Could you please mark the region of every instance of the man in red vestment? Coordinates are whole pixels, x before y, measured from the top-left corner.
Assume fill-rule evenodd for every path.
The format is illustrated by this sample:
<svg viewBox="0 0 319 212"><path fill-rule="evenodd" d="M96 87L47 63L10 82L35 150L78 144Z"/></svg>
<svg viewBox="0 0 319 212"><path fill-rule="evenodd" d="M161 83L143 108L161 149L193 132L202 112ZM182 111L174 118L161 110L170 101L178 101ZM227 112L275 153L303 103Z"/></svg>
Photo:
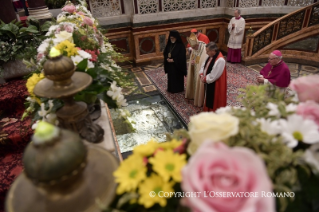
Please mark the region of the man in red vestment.
<svg viewBox="0 0 319 212"><path fill-rule="evenodd" d="M199 73L200 75L201 82L205 84L205 91L204 104L203 111L215 111L221 107L225 107L227 103L227 75L225 63L226 63L224 58L222 54L218 49L217 45L213 42L211 42L206 45L206 52L209 57L208 57L206 61L203 65Z"/></svg>
<svg viewBox="0 0 319 212"><path fill-rule="evenodd" d="M269 54L268 63L260 72L260 76L257 77L257 81L258 83L267 84L271 84L277 87L282 91L283 91L289 86L291 78L290 71L288 67L284 61L282 59L282 55L280 51L276 50Z"/></svg>
<svg viewBox="0 0 319 212"><path fill-rule="evenodd" d="M197 31L197 29L193 29L192 28L191 33L194 33L196 36L199 42L200 41L201 41L207 44L210 42L209 38L205 35L200 32ZM188 43L187 47L189 52L190 55L192 51L192 48L189 43Z"/></svg>

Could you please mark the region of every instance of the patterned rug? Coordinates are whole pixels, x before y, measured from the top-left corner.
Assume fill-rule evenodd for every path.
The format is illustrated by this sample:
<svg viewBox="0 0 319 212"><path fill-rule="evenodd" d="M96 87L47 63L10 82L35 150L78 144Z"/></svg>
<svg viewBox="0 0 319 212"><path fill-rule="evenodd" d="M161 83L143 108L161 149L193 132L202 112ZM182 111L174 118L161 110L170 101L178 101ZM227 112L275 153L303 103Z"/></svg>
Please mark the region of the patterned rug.
<svg viewBox="0 0 319 212"><path fill-rule="evenodd" d="M24 103L25 99L28 94L27 90L25 86L26 82L25 80L12 80L0 86L0 157L0 212L4 212L4 203L6 194L11 185L14 180L23 170L22 159L24 148L30 142L30 137L33 132L31 128L31 118L27 117L22 122L21 117L25 109Z"/></svg>
<svg viewBox="0 0 319 212"><path fill-rule="evenodd" d="M184 120L185 123L189 123L189 117L202 111L202 107L195 107L193 104L193 100L189 100L185 99L185 92L176 93L174 94L167 92L167 77L162 67L157 69L149 70L144 71L157 87L158 89L166 99L172 106L176 111L180 117ZM241 105L237 98L240 93L239 89L245 87L250 84L256 84L256 78L259 74L251 69L244 66L240 64L236 64L226 63L227 75L227 105L232 106L239 106ZM184 78L184 86L186 91L186 78Z"/></svg>

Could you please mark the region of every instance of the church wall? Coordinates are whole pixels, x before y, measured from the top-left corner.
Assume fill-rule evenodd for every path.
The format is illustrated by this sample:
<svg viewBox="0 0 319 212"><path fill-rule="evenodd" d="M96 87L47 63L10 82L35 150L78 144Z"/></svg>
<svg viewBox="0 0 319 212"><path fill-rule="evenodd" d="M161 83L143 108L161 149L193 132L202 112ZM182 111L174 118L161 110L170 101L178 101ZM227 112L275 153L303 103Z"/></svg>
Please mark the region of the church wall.
<svg viewBox="0 0 319 212"><path fill-rule="evenodd" d="M240 7L242 16L246 19L246 31L250 28L256 31L265 25L278 18L301 7L294 5L288 1L287 5L282 4L278 6L270 5L266 0L260 1L254 0L250 1L234 0L227 0L223 1L217 0L189 0L187 5L176 3L176 1L162 0L120 0L110 1L104 0L103 4L96 0L90 0L90 7L93 14L99 21L100 25L104 28L108 30L106 34L112 44L123 50L122 54L137 63L146 62L163 59L162 53L170 30L178 30L181 34L183 40L186 45L186 38L192 28L196 28L209 36L211 41L215 41L222 51L227 51L227 44L228 38L227 25L233 14L235 7Z"/></svg>

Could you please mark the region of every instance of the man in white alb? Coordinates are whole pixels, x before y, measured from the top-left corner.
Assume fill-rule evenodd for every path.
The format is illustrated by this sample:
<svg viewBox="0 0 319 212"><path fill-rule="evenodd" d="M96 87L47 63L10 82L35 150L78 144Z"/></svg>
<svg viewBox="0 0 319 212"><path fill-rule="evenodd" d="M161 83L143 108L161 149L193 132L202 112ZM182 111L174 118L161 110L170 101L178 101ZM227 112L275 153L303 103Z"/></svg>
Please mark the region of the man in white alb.
<svg viewBox="0 0 319 212"><path fill-rule="evenodd" d="M239 9L234 10L234 17L230 21L228 25L228 30L230 35L228 43L228 47L227 60L229 62L236 63L241 62L241 51L242 45L245 29L245 22L244 18L241 17L240 14L241 13Z"/></svg>

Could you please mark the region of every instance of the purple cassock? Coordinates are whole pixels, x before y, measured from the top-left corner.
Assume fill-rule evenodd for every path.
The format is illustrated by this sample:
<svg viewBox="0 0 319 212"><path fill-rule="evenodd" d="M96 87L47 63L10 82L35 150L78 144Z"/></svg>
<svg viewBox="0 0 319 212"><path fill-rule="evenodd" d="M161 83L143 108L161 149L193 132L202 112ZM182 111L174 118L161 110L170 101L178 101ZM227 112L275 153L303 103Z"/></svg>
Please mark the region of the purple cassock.
<svg viewBox="0 0 319 212"><path fill-rule="evenodd" d="M280 61L277 65L273 66L271 66L269 62L260 72L260 74L272 84L279 87L284 88L288 87L290 83L291 77L289 69L286 63L282 61Z"/></svg>

